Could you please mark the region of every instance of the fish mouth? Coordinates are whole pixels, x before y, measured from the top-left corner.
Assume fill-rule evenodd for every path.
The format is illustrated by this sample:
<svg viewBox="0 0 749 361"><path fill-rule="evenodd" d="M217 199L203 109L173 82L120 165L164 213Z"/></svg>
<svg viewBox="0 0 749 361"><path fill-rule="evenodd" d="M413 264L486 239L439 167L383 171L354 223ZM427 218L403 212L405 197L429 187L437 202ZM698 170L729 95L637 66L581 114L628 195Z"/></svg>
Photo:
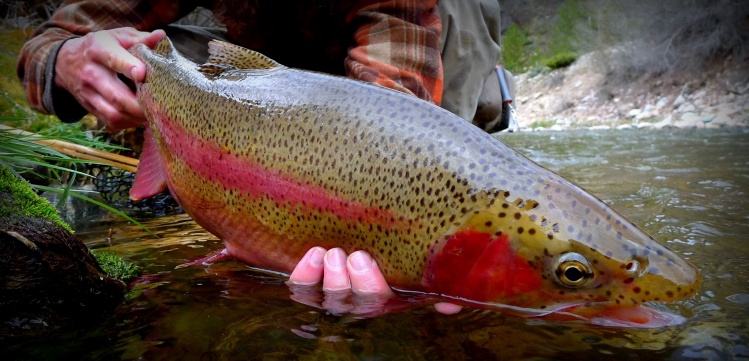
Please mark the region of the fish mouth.
<svg viewBox="0 0 749 361"><path fill-rule="evenodd" d="M450 302L487 309L492 309L505 314L531 319L537 319L552 322L574 322L605 327L612 327L649 329L676 326L685 323L687 318L669 311L640 304L640 305L623 306L610 302L572 302L555 304L541 309L493 303L478 302L459 298L442 296L446 302Z"/></svg>
<svg viewBox="0 0 749 361"><path fill-rule="evenodd" d="M608 302L593 303L558 305L544 313L530 314L526 317L539 317L551 321L576 321L604 327L615 327L648 329L674 326L682 324L688 320L682 316L669 311L643 305L625 306L614 305Z"/></svg>

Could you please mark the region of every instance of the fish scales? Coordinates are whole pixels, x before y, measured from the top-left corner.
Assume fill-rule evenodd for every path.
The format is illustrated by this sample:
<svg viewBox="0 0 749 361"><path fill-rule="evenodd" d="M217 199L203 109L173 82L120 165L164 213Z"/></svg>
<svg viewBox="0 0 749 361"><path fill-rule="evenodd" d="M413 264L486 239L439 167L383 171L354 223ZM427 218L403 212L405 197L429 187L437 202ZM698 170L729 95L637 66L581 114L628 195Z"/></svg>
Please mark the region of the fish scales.
<svg viewBox="0 0 749 361"><path fill-rule="evenodd" d="M527 159L488 134L444 110L406 94L344 78L287 68L248 50L212 42L212 54L226 50L201 71L171 48L167 39L152 52L144 47L131 50L147 64L147 79L137 90L165 168L165 181L180 204L201 225L222 239L231 255L254 265L289 272L310 246L341 246L349 252L362 248L374 256L389 283L397 288L436 293L480 301L535 307L572 300L603 301L632 306L651 300L665 301L691 296L700 285L696 269L595 197L556 174ZM568 276L586 279L581 285L564 283ZM583 268L584 272L565 274L568 265ZM485 282L500 284L495 290Z"/></svg>

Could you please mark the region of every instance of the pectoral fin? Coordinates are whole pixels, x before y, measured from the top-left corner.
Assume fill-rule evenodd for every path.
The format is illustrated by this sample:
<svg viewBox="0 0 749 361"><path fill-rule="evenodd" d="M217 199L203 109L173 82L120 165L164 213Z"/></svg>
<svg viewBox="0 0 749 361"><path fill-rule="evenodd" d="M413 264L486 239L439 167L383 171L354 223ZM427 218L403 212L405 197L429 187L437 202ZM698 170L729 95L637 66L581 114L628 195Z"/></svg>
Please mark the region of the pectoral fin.
<svg viewBox="0 0 749 361"><path fill-rule="evenodd" d="M164 191L167 187L167 178L165 170L165 165L161 160L157 145L149 126L147 124L145 128L143 151L140 157L138 168L133 185L130 191L130 199L134 200L138 200L154 196Z"/></svg>

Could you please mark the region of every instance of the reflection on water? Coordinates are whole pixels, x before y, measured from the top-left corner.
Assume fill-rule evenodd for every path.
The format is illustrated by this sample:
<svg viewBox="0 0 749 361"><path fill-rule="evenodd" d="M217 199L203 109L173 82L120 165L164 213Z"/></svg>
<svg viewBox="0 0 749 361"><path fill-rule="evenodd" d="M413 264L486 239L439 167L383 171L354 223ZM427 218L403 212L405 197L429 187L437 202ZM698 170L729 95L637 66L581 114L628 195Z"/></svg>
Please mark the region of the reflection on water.
<svg viewBox="0 0 749 361"><path fill-rule="evenodd" d="M686 323L677 327L652 330L627 330L506 317L495 312L468 309L453 316L440 315L428 307L371 319L337 316L290 300L290 291L279 277L259 272L234 262L224 262L205 267L174 268L179 264L221 248L221 243L182 214L142 220L159 238L107 215L92 219L77 219L78 235L92 248L108 247L143 267L145 275L112 317L89 328L6 349L14 357L42 359L60 358L111 359L463 359L707 359L748 358L749 300L749 203L749 133L742 131L675 131L526 133L502 135L502 139L529 157L583 186L612 205L684 257L700 267L704 278L703 288L694 298L670 305L656 305L689 317Z"/></svg>

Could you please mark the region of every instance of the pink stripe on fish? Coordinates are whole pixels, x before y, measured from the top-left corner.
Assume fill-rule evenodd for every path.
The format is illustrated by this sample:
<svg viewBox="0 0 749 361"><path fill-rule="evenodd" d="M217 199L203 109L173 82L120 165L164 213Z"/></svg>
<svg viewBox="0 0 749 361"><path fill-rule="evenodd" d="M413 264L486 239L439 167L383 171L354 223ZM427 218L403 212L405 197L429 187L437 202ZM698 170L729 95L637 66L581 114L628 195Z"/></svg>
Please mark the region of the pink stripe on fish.
<svg viewBox="0 0 749 361"><path fill-rule="evenodd" d="M306 210L332 214L345 222L354 223L371 223L390 228L404 220L391 211L362 204L334 194L322 187L309 184L288 174L282 174L278 171L266 168L262 165L249 159L237 156L228 149L220 146L214 142L202 139L169 119L162 113L158 117L156 126L161 134L162 141L174 158L180 159L207 181L218 182L227 190L232 189L238 191L245 197L256 199L267 197L289 208L300 206Z"/></svg>

